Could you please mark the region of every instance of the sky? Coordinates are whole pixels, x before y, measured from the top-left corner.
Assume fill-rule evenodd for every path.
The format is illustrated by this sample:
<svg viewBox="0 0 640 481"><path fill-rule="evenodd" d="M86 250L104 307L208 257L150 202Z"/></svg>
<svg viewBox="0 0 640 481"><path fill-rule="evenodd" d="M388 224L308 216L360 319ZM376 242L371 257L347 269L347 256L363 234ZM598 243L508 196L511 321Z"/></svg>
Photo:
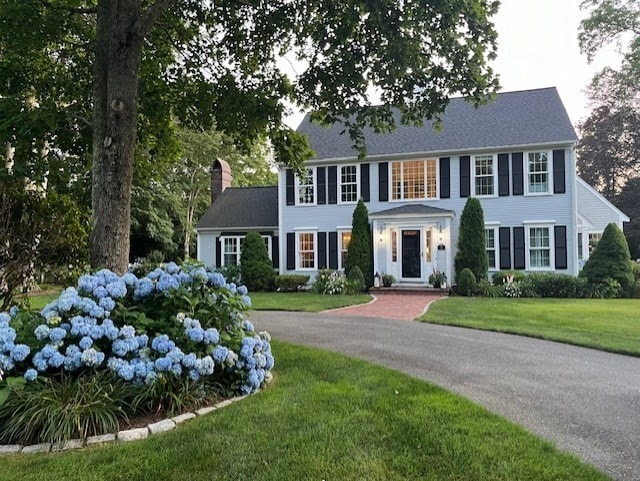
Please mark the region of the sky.
<svg viewBox="0 0 640 481"><path fill-rule="evenodd" d="M585 90L595 73L606 66L618 67L621 60L614 47L606 48L597 54L592 64L588 64L586 56L580 53L577 39L580 22L587 14L578 7L582 0L502 0L499 11L493 18L498 34L498 57L491 64L500 77L501 91L513 91L556 86L574 127L590 113ZM287 123L296 128L302 119L301 113L290 116Z"/></svg>
<svg viewBox="0 0 640 481"><path fill-rule="evenodd" d="M584 92L594 74L606 66L619 67L620 57L613 46L605 48L596 55L592 64L588 64L586 56L580 53L577 37L581 19L587 14L578 7L582 0L502 0L499 12L493 18L498 34L498 57L492 64L499 76L503 92L556 86L574 126L589 115L588 103Z"/></svg>

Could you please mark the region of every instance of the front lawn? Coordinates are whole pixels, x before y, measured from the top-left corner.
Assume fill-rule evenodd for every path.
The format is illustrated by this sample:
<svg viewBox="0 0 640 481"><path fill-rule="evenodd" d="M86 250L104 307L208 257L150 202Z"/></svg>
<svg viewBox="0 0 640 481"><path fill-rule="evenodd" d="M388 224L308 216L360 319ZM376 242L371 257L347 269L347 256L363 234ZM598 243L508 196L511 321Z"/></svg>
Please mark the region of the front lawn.
<svg viewBox="0 0 640 481"><path fill-rule="evenodd" d="M630 299L556 299L453 297L432 304L420 320L432 323L466 327L510 333L534 337L619 353L640 356L640 300Z"/></svg>
<svg viewBox="0 0 640 481"><path fill-rule="evenodd" d="M273 346L276 362L274 385L263 392L202 418L191 421L175 430L142 441L89 448L82 451L43 455L0 456L0 481L116 480L243 480L278 481L323 480L439 480L474 481L493 480L608 480L606 476L512 424L459 397L403 374L340 355L274 341Z"/></svg>
<svg viewBox="0 0 640 481"><path fill-rule="evenodd" d="M318 294L307 292L295 292L291 293L283 292L254 292L249 294L252 301L252 308L256 310L306 311L307 312L316 312L353 305L366 303L371 301L371 296L366 294L354 295L334 295Z"/></svg>

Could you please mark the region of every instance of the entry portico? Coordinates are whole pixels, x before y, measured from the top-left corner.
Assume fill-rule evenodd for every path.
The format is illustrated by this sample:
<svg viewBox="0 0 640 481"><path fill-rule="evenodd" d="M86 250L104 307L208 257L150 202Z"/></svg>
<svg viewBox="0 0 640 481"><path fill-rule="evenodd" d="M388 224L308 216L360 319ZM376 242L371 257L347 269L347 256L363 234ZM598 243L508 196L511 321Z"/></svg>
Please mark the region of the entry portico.
<svg viewBox="0 0 640 481"><path fill-rule="evenodd" d="M369 214L373 230L373 250L374 272L381 274L391 274L401 283L426 285L431 274L437 270L446 274L448 279L453 279L451 239L451 224L455 214L454 211L421 204L409 204Z"/></svg>

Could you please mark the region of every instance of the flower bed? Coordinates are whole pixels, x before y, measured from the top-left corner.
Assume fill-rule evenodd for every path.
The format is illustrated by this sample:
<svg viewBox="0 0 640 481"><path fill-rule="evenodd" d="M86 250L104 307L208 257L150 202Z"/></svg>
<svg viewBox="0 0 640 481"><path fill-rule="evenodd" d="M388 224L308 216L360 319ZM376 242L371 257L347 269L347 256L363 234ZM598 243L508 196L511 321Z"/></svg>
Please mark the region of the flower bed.
<svg viewBox="0 0 640 481"><path fill-rule="evenodd" d="M55 442L111 431L129 417L164 411L173 413L237 394L248 394L257 391L269 376L274 363L267 332L256 333L252 324L242 316L251 303L245 287L227 283L222 275L195 265L178 266L170 263L139 278L131 273L119 276L107 270L80 277L77 288L70 287L38 314L11 309L9 313L0 313L0 368L6 377L0 384L0 421L5 427L0 434L0 443Z"/></svg>

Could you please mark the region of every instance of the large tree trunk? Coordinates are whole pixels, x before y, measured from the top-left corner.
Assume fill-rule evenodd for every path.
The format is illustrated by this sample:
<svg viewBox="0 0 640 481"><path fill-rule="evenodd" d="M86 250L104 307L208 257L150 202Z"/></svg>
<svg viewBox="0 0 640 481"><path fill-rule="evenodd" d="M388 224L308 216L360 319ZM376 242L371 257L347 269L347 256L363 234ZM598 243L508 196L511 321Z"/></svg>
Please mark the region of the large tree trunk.
<svg viewBox="0 0 640 481"><path fill-rule="evenodd" d="M141 13L140 0L100 0L98 4L96 50L94 85L93 179L92 190L93 225L91 236L91 264L93 268L106 267L122 274L127 269L130 244L130 206L134 156L136 140L138 104L138 91L143 38L135 27Z"/></svg>

